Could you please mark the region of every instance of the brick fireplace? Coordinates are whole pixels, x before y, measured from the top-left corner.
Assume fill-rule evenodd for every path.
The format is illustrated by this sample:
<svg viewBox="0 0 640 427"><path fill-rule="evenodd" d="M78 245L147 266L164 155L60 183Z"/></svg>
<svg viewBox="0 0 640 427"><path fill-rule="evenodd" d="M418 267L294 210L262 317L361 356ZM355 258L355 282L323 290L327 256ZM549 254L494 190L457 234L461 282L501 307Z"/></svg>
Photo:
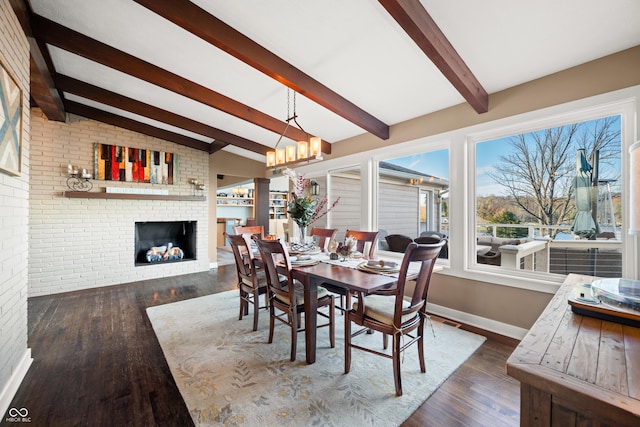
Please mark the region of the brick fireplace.
<svg viewBox="0 0 640 427"><path fill-rule="evenodd" d="M209 270L210 262L208 254L209 214L207 200L188 200L193 194L193 186L188 178L197 178L203 182L209 182L209 160L201 151L160 140L152 140L140 134L70 114L65 123L48 121L38 109L31 109L31 146L29 218L30 227L28 284L30 297L187 274ZM127 199L116 194L109 198L71 198L64 195L69 189L66 184L66 165L72 164L91 169L94 163L94 146L96 142L117 144L144 149L152 149L175 153L179 163L177 178L173 185L93 180L93 192L104 193L107 186L131 189L165 189L170 194L165 198L141 194L129 194ZM146 243L165 245L169 239L185 252L184 262L162 262L146 267L138 266L136 262L140 249L136 249L136 223L153 223L167 222L178 223L173 236L160 235L159 240ZM183 222L186 230L192 228L193 239L189 242L181 240Z"/></svg>
<svg viewBox="0 0 640 427"><path fill-rule="evenodd" d="M136 266L152 265L158 262L173 262L188 261L197 259L196 255L197 227L197 221L165 221L161 222L135 222L135 249L134 253ZM180 260L175 260L149 261L147 258L147 252L152 248L159 248L157 247L174 248L179 248L183 254Z"/></svg>

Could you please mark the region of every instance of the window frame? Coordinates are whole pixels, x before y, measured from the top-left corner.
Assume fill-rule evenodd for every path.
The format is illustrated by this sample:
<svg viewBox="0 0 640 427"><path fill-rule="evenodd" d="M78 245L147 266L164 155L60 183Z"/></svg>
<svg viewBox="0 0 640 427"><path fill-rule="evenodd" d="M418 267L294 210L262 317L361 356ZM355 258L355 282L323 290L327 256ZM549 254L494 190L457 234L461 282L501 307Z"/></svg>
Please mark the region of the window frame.
<svg viewBox="0 0 640 427"><path fill-rule="evenodd" d="M363 192L360 227L364 229L377 229L378 161L444 149L449 150L449 234L450 254L460 254L464 256L450 256L447 262L438 261L445 268L438 273L481 282L550 293L555 293L564 279L564 275L551 275L515 270L489 268L476 263L475 242L475 215L469 214L476 211L475 178L475 143L483 141L613 115L621 115L621 157L622 201L628 200L630 196L629 147L637 140L638 102L640 98L640 85L486 122L367 151L301 167L301 173L329 176L330 171L359 166L361 173L361 184ZM623 277L640 280L640 267L637 263L639 239L628 235L628 225L631 209L629 203L624 203L622 223Z"/></svg>
<svg viewBox="0 0 640 427"><path fill-rule="evenodd" d="M476 212L476 148L477 144L486 141L551 128L562 126L573 123L583 122L609 116L619 115L621 119L621 158L622 200L629 199L629 162L627 153L634 134L633 129L629 125L635 113L635 101L628 99L623 99L617 102L609 102L585 106L564 111L548 111L546 115L544 110L535 111L539 117L532 117L525 120L474 132L468 132L466 139L466 148L468 153L469 163L467 183L469 193L467 212ZM637 274L632 256L636 251L633 239L626 233L630 209L627 202L622 220L622 267L623 277L632 277ZM468 234L469 238L466 256L467 261L466 272L493 275L494 279L502 281L504 275L498 268L477 264L475 256L475 241L471 240L471 234ZM503 272L510 277L516 276L525 280L553 283L561 283L566 276L557 274L525 271L508 269ZM466 218L467 230L476 230L476 216L468 214ZM563 110L560 105L556 109Z"/></svg>

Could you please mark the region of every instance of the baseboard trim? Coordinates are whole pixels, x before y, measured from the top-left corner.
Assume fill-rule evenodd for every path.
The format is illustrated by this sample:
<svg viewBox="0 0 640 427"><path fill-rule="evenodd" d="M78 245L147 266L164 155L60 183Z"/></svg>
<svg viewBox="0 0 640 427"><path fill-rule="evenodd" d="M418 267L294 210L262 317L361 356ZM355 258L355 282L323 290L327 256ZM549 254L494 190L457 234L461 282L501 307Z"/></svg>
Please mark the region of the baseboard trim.
<svg viewBox="0 0 640 427"><path fill-rule="evenodd" d="M33 360L31 356L31 349L27 348L13 374L6 385L0 393L0 416L4 417L8 410L10 405L22 382Z"/></svg>
<svg viewBox="0 0 640 427"><path fill-rule="evenodd" d="M213 262L209 264L209 269L217 269L219 265L218 266L218 262Z"/></svg>
<svg viewBox="0 0 640 427"><path fill-rule="evenodd" d="M519 340L521 340L526 334L528 330L501 322L468 313L431 303L427 303L427 311L436 315L459 322L466 324L501 335Z"/></svg>

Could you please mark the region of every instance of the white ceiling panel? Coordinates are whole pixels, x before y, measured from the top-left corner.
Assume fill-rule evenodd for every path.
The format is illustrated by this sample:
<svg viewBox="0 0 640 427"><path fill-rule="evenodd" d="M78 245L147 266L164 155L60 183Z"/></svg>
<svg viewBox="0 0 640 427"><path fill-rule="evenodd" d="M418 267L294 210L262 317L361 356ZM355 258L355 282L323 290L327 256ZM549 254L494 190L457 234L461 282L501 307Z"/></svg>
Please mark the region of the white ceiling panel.
<svg viewBox="0 0 640 427"><path fill-rule="evenodd" d="M192 0L195 4L388 126L461 103L466 101L398 24L376 0L236 0ZM458 0L454 2L419 0L489 94L617 52L640 44L640 0L577 0L524 2L508 0ZM284 122L287 117L287 90L284 85L132 0L30 0L34 14L44 17L244 104L249 115L257 111ZM272 148L280 135L238 117L62 49L48 46L54 71L220 129ZM366 132L363 128L299 94L296 107L299 122L305 130L330 142L337 142ZM236 147L226 147L227 151L253 158L264 156ZM64 94L65 98L90 105L89 100Z"/></svg>

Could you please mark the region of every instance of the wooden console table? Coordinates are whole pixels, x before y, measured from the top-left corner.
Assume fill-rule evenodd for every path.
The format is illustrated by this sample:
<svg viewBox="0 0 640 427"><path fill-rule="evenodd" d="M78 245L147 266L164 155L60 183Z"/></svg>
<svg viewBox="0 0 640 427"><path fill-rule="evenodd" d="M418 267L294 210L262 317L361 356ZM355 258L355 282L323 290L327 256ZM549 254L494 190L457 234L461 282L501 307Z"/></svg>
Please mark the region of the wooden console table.
<svg viewBox="0 0 640 427"><path fill-rule="evenodd" d="M640 328L615 323L573 313L567 302L569 292L576 283L592 283L595 277L570 274L536 322L507 361L507 374L521 381L521 426L640 426Z"/></svg>

